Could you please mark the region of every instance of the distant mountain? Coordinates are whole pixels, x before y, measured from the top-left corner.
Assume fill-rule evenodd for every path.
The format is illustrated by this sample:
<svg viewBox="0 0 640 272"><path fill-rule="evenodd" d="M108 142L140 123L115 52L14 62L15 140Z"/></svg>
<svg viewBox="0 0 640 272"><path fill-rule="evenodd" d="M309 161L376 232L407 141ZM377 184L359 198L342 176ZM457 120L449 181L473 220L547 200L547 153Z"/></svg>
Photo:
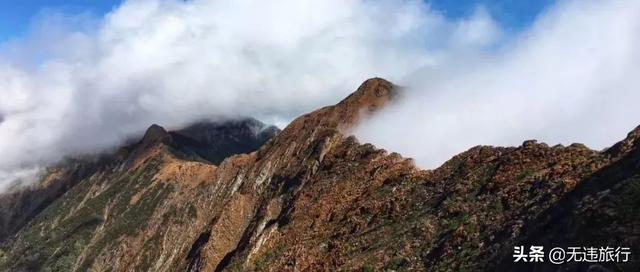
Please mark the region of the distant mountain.
<svg viewBox="0 0 640 272"><path fill-rule="evenodd" d="M74 162L53 170L38 188L52 191L37 208L8 212L24 219L4 234L8 237L0 247L0 271L460 271L638 271L640 246L637 210L640 206L640 127L624 140L605 151L593 151L580 144L552 147L528 140L518 147L478 146L456 156L437 169L429 171L416 168L411 160L360 142L345 133L361 119L390 103L399 91L389 82L376 78L366 81L352 94L339 103L299 117L281 132L252 120L225 124L200 123L171 133L153 125L140 141L113 154L92 160ZM626 263L573 263L562 265L513 263L513 249L517 245L572 246L623 246L631 248L632 260ZM20 193L24 204L40 198L36 189ZM23 206L4 204L4 211ZM5 196L5 203L17 203Z"/></svg>
<svg viewBox="0 0 640 272"><path fill-rule="evenodd" d="M204 122L195 123L184 129L175 132L171 132L171 136L175 139L177 145L187 149L201 157L215 164L218 164L231 155L238 154L249 153L258 149L268 140L275 136L280 130L274 126L268 126L254 119L242 119L244 120L231 121L222 123Z"/></svg>
<svg viewBox="0 0 640 272"><path fill-rule="evenodd" d="M102 171L107 171L116 164L126 162L126 159L135 157L134 153L146 152L148 148L152 148L161 143L170 147L174 155L180 155L181 159L198 161L210 164L219 164L224 158L237 154L250 153L256 150L267 141L279 133L279 129L273 126L268 126L257 120L249 118L225 122L218 122L204 121L193 124L185 129L173 132L168 132L158 125L152 125L139 142L122 148L113 154L103 154L96 156L90 156L79 159L71 159L49 169L48 174L39 185L0 195L0 242L16 232L36 215L78 183L96 173Z"/></svg>

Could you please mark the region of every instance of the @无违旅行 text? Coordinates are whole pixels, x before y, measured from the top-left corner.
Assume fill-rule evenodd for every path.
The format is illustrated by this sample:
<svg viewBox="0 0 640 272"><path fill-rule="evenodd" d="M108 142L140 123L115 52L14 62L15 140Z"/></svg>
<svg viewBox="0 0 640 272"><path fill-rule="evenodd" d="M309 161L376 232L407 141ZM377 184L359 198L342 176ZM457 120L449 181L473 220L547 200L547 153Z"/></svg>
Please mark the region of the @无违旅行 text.
<svg viewBox="0 0 640 272"><path fill-rule="evenodd" d="M548 261L554 264L560 264L574 262L605 263L611 262L620 263L628 262L630 259L631 252L629 247L612 247L608 246L602 247L578 247L574 246L568 247L556 247L546 250L544 246L532 246L528 247L522 246L514 246L513 258L515 262L529 263L544 262Z"/></svg>

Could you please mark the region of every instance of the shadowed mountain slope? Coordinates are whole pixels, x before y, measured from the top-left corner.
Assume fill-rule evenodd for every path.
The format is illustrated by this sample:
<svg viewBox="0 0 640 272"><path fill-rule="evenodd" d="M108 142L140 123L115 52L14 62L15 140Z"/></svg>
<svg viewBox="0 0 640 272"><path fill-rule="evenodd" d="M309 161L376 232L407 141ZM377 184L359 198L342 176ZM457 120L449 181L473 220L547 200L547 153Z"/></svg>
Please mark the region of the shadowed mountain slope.
<svg viewBox="0 0 640 272"><path fill-rule="evenodd" d="M223 160L231 155L249 153L258 149L267 141L276 135L280 130L274 126L268 126L254 119L242 119L244 120L230 121L221 123L203 122L196 123L188 127L175 132L170 133L178 145L215 164L219 164Z"/></svg>

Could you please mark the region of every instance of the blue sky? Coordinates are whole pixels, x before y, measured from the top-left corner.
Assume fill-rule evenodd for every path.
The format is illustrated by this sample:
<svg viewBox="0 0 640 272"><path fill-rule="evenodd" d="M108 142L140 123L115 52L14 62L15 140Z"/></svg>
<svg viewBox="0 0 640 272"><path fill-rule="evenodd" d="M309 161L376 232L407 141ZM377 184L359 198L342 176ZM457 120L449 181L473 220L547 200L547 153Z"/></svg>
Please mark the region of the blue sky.
<svg viewBox="0 0 640 272"><path fill-rule="evenodd" d="M18 1L4 0L0 0L0 41L22 36L28 30L31 19L44 10L51 9L62 11L66 13L72 13L89 12L93 14L100 15L107 13L121 2L120 0L22 0Z"/></svg>
<svg viewBox="0 0 640 272"><path fill-rule="evenodd" d="M70 13L89 12L95 15L102 15L110 11L119 4L122 0L24 0L18 1L0 0L0 42L23 35L28 30L31 19L44 10L51 9ZM492 16L508 31L517 31L524 28L530 24L538 14L556 0L534 0L530 1L514 0L430 0L432 7L443 12L447 16L453 18L465 17L472 13L476 6L481 5L485 6Z"/></svg>
<svg viewBox="0 0 640 272"><path fill-rule="evenodd" d="M508 31L517 31L529 25L539 14L556 1L554 0L430 0L429 2L433 8L442 12L448 17L456 18L468 16L479 5L486 7L490 14Z"/></svg>

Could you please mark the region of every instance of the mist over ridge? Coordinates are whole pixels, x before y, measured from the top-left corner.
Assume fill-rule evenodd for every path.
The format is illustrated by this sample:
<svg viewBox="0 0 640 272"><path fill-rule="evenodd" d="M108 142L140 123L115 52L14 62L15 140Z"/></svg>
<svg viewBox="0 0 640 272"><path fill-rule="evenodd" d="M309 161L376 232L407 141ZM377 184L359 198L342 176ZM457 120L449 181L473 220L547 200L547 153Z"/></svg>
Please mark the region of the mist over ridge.
<svg viewBox="0 0 640 272"><path fill-rule="evenodd" d="M636 105L640 98L640 49L640 4L627 1L566 1L541 16L531 28L495 51L478 51L464 58L453 57L433 66L428 65L410 74L399 82L404 94L396 104L361 125L354 133L361 139L414 158L421 167L435 168L455 155L477 145L518 146L526 139L536 139L551 145L581 143L598 150L611 146L639 124L640 108Z"/></svg>
<svg viewBox="0 0 640 272"><path fill-rule="evenodd" d="M638 4L630 1L565 1L553 6L529 28L520 33L507 33L481 5L469 17L449 19L422 1L387 0L383 1L233 1L128 0L104 17L52 12L39 15L28 35L0 45L0 151L0 188L16 178L28 180L44 167L65 157L99 152L122 144L124 140L141 133L153 122L174 130L201 119L225 120L248 116L283 127L296 116L340 100L367 78L380 76L406 88L406 98L357 129L355 133L361 140L415 158L421 166L428 168L436 166L457 153L477 144L516 145L526 139L535 138L552 143L583 142L594 148L606 147L636 125L637 107L633 107L638 70Z"/></svg>

